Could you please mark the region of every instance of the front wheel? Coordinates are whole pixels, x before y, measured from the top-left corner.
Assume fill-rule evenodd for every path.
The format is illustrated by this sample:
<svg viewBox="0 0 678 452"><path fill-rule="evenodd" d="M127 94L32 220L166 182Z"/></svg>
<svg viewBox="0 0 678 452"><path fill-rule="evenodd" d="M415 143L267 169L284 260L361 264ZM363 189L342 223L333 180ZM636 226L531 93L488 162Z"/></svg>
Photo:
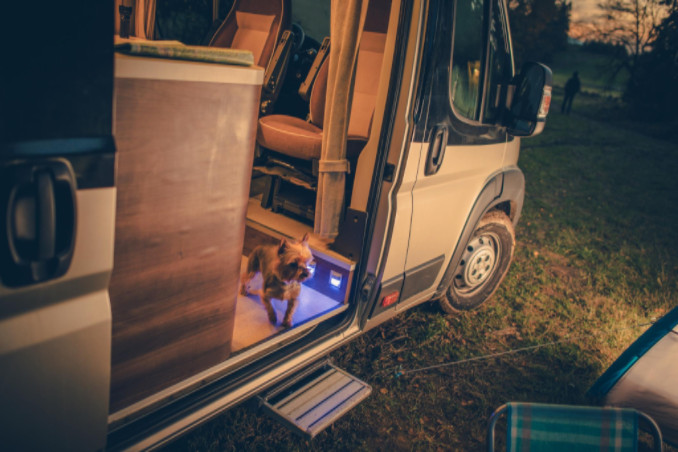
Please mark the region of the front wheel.
<svg viewBox="0 0 678 452"><path fill-rule="evenodd" d="M508 271L515 247L515 234L513 226L506 214L500 211L493 211L488 213L480 220L467 244L455 271L453 278L445 293L438 301L445 312L450 313L474 309L489 299L500 285Z"/></svg>

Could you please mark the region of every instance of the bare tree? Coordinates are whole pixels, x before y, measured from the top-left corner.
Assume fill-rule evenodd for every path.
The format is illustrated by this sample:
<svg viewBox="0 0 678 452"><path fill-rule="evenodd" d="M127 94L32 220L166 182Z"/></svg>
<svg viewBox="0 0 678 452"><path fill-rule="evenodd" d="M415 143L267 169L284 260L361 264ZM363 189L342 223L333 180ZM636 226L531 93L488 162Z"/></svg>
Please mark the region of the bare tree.
<svg viewBox="0 0 678 452"><path fill-rule="evenodd" d="M603 21L598 27L598 33L603 40L626 47L630 54L637 55L649 49L649 44L655 37L657 27L667 12L666 7L656 0L604 0L599 6L603 12Z"/></svg>
<svg viewBox="0 0 678 452"><path fill-rule="evenodd" d="M625 49L627 53L617 55L616 63L611 66L612 79L621 69L626 69L633 79L641 55L651 50L652 44L656 39L659 27L663 20L670 13L668 4L674 1L656 0L603 0L598 4L601 14L584 24L580 29L585 30L578 38L608 43Z"/></svg>
<svg viewBox="0 0 678 452"><path fill-rule="evenodd" d="M651 49L641 55L638 60L634 78L629 80L625 96L631 107L631 111L638 117L651 120L668 121L678 119L678 112L675 107L678 103L678 41L678 0L665 0L665 4L669 9L669 13L660 23L655 32L655 37L651 43Z"/></svg>
<svg viewBox="0 0 678 452"><path fill-rule="evenodd" d="M555 53L565 49L567 41L567 34L570 24L571 1L567 0L508 0L509 13L515 57L517 62L521 63L528 60L542 61L546 63L550 62Z"/></svg>

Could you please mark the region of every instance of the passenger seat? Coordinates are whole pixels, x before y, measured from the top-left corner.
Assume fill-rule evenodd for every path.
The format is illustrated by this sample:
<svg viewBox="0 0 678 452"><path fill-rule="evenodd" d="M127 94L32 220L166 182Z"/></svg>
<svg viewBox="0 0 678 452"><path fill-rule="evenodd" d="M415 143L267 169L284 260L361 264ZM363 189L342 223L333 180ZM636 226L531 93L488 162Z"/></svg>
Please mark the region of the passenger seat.
<svg viewBox="0 0 678 452"><path fill-rule="evenodd" d="M370 132L375 107L387 31L390 2L382 0L372 0L369 5L363 33L359 47L347 141L347 157L354 172L358 156L367 142ZM320 70L312 89L309 104L310 113L308 120L284 115L271 115L260 118L257 134L257 142L261 147L285 157L308 162L312 167L312 161L320 159L321 153L326 90L329 61L327 57ZM269 200L275 199L276 193L264 194L264 206L268 208ZM274 188L280 184L268 184Z"/></svg>

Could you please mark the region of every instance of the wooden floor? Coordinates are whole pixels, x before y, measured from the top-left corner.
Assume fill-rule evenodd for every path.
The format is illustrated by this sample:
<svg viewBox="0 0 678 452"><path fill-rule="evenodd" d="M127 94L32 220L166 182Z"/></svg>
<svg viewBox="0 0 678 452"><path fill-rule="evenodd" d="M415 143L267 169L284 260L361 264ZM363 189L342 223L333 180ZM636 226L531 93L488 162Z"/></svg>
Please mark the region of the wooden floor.
<svg viewBox="0 0 678 452"><path fill-rule="evenodd" d="M278 324L274 326L269 322L265 309L257 295L242 296L238 295L235 318L235 324L231 346L233 352L243 349L270 337L284 330L280 325L283 316L286 309L286 302L274 299L272 303L278 316ZM299 305L293 317L293 328L338 308L342 307L342 303L337 302L322 294L310 288L302 286ZM251 289L257 289L261 287L261 276L257 275L250 283ZM241 263L241 270L246 269L247 257L243 255Z"/></svg>

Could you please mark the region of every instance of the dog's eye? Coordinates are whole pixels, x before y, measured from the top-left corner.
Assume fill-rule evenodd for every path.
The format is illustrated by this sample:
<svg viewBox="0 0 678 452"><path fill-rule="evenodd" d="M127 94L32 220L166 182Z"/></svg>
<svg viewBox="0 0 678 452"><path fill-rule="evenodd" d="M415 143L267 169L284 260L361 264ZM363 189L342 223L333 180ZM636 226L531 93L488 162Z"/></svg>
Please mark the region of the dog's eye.
<svg viewBox="0 0 678 452"><path fill-rule="evenodd" d="M293 262L288 265L292 268L298 268L299 264L297 262Z"/></svg>

